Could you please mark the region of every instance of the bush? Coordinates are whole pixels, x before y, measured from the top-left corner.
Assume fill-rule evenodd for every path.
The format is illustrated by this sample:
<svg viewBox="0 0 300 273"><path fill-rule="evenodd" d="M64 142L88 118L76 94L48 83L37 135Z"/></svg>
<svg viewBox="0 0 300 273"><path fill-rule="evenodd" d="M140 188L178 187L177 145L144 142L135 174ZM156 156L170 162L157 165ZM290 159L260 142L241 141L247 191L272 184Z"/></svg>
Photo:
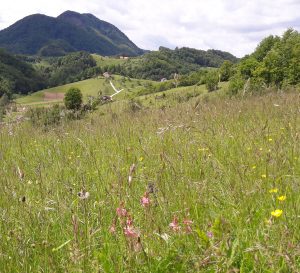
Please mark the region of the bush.
<svg viewBox="0 0 300 273"><path fill-rule="evenodd" d="M231 78L229 82L228 91L229 95L237 95L239 91L243 89L245 82L241 75L236 74L233 78Z"/></svg>
<svg viewBox="0 0 300 273"><path fill-rule="evenodd" d="M72 110L79 110L81 106L82 102L82 94L80 90L80 89L72 87L66 93L64 98L64 102L67 109Z"/></svg>
<svg viewBox="0 0 300 273"><path fill-rule="evenodd" d="M210 71L206 76L206 80L205 78L206 83L206 87L208 91L209 92L216 91L218 88L219 76L217 71Z"/></svg>

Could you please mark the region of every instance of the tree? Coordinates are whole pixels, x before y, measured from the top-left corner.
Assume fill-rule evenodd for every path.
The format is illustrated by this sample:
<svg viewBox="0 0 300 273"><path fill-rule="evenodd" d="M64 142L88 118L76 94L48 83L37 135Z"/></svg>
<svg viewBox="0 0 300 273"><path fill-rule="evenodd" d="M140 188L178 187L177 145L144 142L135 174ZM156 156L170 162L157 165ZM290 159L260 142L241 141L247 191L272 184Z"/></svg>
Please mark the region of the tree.
<svg viewBox="0 0 300 273"><path fill-rule="evenodd" d="M214 91L218 89L219 76L217 71L209 71L211 72L207 73L205 81L206 81L206 87L209 92L210 92Z"/></svg>
<svg viewBox="0 0 300 273"><path fill-rule="evenodd" d="M231 76L232 76L233 72L233 63L227 60L225 60L221 66L220 69L220 77L221 81L228 81Z"/></svg>
<svg viewBox="0 0 300 273"><path fill-rule="evenodd" d="M72 87L66 92L64 99L64 102L67 109L73 110L77 110L80 109L82 102L82 94L80 90L80 89Z"/></svg>

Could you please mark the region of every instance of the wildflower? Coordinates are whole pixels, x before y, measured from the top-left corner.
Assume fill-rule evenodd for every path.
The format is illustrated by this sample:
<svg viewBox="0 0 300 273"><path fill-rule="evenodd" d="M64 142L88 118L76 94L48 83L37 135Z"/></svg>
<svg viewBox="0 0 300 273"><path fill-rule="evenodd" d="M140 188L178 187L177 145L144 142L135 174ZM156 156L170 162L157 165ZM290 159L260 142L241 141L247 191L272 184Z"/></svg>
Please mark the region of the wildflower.
<svg viewBox="0 0 300 273"><path fill-rule="evenodd" d="M277 210L271 212L271 215L277 218L281 216L283 212L283 211L279 209L275 209Z"/></svg>
<svg viewBox="0 0 300 273"><path fill-rule="evenodd" d="M173 220L169 225L170 228L172 228L172 230L176 232L180 231L181 227L179 226L178 219L175 215L173 218Z"/></svg>
<svg viewBox="0 0 300 273"><path fill-rule="evenodd" d="M269 138L268 141L271 142L274 140L271 138Z"/></svg>
<svg viewBox="0 0 300 273"><path fill-rule="evenodd" d="M286 200L286 196L282 195L284 196L279 196L277 199L280 201L285 201Z"/></svg>
<svg viewBox="0 0 300 273"><path fill-rule="evenodd" d="M119 206L116 210L116 214L120 217L124 217L127 216L127 210L123 207L123 203L121 203L120 208Z"/></svg>
<svg viewBox="0 0 300 273"><path fill-rule="evenodd" d="M192 232L192 228L191 226L193 223L193 221L186 218L185 220L184 218L183 225L184 223L186 233L190 233Z"/></svg>
<svg viewBox="0 0 300 273"><path fill-rule="evenodd" d="M116 232L116 227L114 222L109 229L109 231L111 234L115 234Z"/></svg>
<svg viewBox="0 0 300 273"><path fill-rule="evenodd" d="M269 192L270 193L277 193L278 192L278 188L272 188L274 189L270 189Z"/></svg>
<svg viewBox="0 0 300 273"><path fill-rule="evenodd" d="M212 238L213 237L213 233L210 231L208 231L206 235L207 235L208 238Z"/></svg>
<svg viewBox="0 0 300 273"><path fill-rule="evenodd" d="M83 189L79 192L78 193L79 199L84 200L84 199L88 199L90 195L91 194L84 189Z"/></svg>
<svg viewBox="0 0 300 273"><path fill-rule="evenodd" d="M253 168L251 169L256 169L256 165L255 165L251 167Z"/></svg>
<svg viewBox="0 0 300 273"><path fill-rule="evenodd" d="M141 203L143 207L148 207L150 204L149 193L147 192L145 192L143 197L141 199Z"/></svg>
<svg viewBox="0 0 300 273"><path fill-rule="evenodd" d="M133 218L132 220L131 216L128 216L126 221L126 225L129 226L133 226Z"/></svg>
<svg viewBox="0 0 300 273"><path fill-rule="evenodd" d="M140 157L139 160L141 162L145 159L142 157Z"/></svg>
<svg viewBox="0 0 300 273"><path fill-rule="evenodd" d="M266 174L262 174L261 177L262 178L266 178L268 176Z"/></svg>
<svg viewBox="0 0 300 273"><path fill-rule="evenodd" d="M135 238L139 237L139 235L137 231L135 230L133 226L128 226L124 227L124 235L129 238Z"/></svg>
<svg viewBox="0 0 300 273"><path fill-rule="evenodd" d="M135 238L139 237L139 234L136 229L135 229L133 225L133 221L131 217L129 216L128 215L126 222L126 226L124 228L124 232L125 236L131 238Z"/></svg>

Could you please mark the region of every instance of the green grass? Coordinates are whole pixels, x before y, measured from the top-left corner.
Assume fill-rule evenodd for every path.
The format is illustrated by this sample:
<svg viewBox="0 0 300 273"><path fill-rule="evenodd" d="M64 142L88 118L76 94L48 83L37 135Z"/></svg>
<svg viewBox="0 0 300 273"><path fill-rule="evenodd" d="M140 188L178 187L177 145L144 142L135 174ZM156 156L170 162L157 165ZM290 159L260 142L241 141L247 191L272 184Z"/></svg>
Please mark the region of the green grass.
<svg viewBox="0 0 300 273"><path fill-rule="evenodd" d="M207 94L207 90L205 85L196 86L180 87L167 90L146 95L140 95L139 92L147 88L147 84L158 85L161 83L148 80L131 79L116 75L112 81L117 89L125 89L121 93L114 97L114 100L125 100L133 98L137 98L145 103L144 105L152 106L155 105L158 107L164 106L166 101L168 105L175 105L179 102L186 101L193 97L198 97L196 96ZM106 80L102 77L98 77L64 85L43 90L21 97L16 100L17 104L28 106L41 106L50 105L63 102L60 100L45 101L44 96L45 92L52 93L64 93L71 87L77 87L82 91L85 101L88 96L97 96L100 90L105 95L114 93L108 80ZM228 83L220 83L218 93L224 93L227 87ZM164 94L164 99L158 98ZM212 94L209 96L213 96L213 92Z"/></svg>
<svg viewBox="0 0 300 273"><path fill-rule="evenodd" d="M113 93L113 89L112 89L108 80L106 80L102 77L98 77L64 85L43 90L33 93L30 95L19 98L15 101L19 104L26 105L39 105L57 103L57 101L44 101L44 92L57 93L64 93L71 87L75 87L79 88L82 92L85 100L89 96L97 96L100 90L104 94L108 95ZM135 93L142 89L147 82L155 83L155 82L144 80L129 79L119 76L115 75L112 81L118 90L124 88L124 91L117 95L119 99L130 96Z"/></svg>
<svg viewBox="0 0 300 273"><path fill-rule="evenodd" d="M71 122L45 131L41 128L33 128L29 123L11 124L0 129L1 184L0 203L1 222L0 266L1 272L300 272L300 266L300 194L299 94L287 93L244 98L221 98L205 95L183 100L172 106L172 98L167 98L165 104L170 100L170 107L161 108L148 105L139 111L133 111L125 100L101 106L98 110L83 120ZM118 217L115 210L123 204L133 220L133 225L141 239L125 237L126 217ZM150 205L144 208L140 201L145 192L153 189L154 193L149 193ZM173 231L169 225L175 215L179 219L180 231ZM183 219L192 220L191 233L186 232ZM82 201L78 194L83 188L91 195ZM127 181L132 163L136 166L132 181ZM270 214L277 209L282 209L282 215L277 218ZM286 201L279 201L278 196L286 196ZM115 224L115 233L108 232ZM275 188L279 190L275 193L268 192Z"/></svg>
<svg viewBox="0 0 300 273"><path fill-rule="evenodd" d="M128 60L117 58L111 57L107 57L96 54L92 54L92 55L95 60L97 64L97 66L104 67L104 66L117 65L121 65L128 61Z"/></svg>

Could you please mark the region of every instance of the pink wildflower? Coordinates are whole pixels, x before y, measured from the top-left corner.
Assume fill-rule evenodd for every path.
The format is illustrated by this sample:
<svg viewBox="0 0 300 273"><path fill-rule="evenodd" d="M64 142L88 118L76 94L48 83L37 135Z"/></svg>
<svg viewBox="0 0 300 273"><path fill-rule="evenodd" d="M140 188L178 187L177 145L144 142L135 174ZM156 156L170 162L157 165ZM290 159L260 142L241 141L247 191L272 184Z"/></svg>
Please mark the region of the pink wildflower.
<svg viewBox="0 0 300 273"><path fill-rule="evenodd" d="M116 227L114 223L113 223L109 230L109 231L111 234L115 234L116 232Z"/></svg>
<svg viewBox="0 0 300 273"><path fill-rule="evenodd" d="M135 230L133 226L127 226L125 227L124 228L124 233L126 237L131 238L135 238L139 237L139 235L136 230Z"/></svg>
<svg viewBox="0 0 300 273"><path fill-rule="evenodd" d="M192 227L191 226L193 223L193 221L186 218L183 222L184 226L185 224L185 229L186 233L191 233L192 231Z"/></svg>
<svg viewBox="0 0 300 273"><path fill-rule="evenodd" d="M127 216L127 211L124 207L123 201L120 205L121 206L116 209L116 213L119 217L123 217Z"/></svg>
<svg viewBox="0 0 300 273"><path fill-rule="evenodd" d="M148 207L150 204L149 193L147 192L145 192L143 197L141 199L141 203L143 207Z"/></svg>
<svg viewBox="0 0 300 273"><path fill-rule="evenodd" d="M179 226L178 219L175 215L173 218L173 220L169 225L170 228L172 228L172 230L176 232L180 231L181 227Z"/></svg>
<svg viewBox="0 0 300 273"><path fill-rule="evenodd" d="M210 230L208 233L207 231L207 235L210 239L211 238L213 237L213 234Z"/></svg>
<svg viewBox="0 0 300 273"><path fill-rule="evenodd" d="M133 226L133 221L131 217L129 216L128 216L126 221L126 225L129 226Z"/></svg>

